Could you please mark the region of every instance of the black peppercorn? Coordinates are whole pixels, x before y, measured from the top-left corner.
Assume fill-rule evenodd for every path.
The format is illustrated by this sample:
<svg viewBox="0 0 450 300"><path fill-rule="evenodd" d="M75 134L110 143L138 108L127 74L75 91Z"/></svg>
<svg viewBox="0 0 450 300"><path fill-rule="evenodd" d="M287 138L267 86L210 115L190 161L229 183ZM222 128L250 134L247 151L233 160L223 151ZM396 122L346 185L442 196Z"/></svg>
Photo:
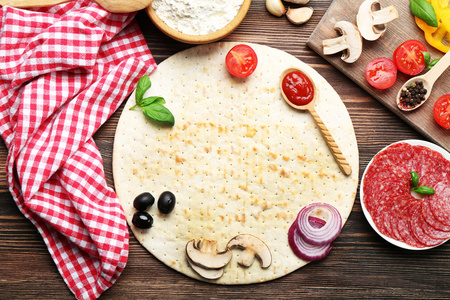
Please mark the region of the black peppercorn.
<svg viewBox="0 0 450 300"><path fill-rule="evenodd" d="M400 102L404 107L409 108L415 107L425 100L425 95L427 91L423 86L423 82L421 81L415 81L417 82L413 82L407 87L403 88L403 89L400 94Z"/></svg>

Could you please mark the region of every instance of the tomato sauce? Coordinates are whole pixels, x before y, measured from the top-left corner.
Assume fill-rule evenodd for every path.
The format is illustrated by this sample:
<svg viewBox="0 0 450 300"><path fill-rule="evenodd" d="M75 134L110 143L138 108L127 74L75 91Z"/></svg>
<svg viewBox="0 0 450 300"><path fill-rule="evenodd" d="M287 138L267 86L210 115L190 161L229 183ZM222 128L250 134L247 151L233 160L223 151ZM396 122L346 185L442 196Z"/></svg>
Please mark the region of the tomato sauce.
<svg viewBox="0 0 450 300"><path fill-rule="evenodd" d="M306 75L299 71L294 71L287 74L283 79L282 84L282 88L284 93L289 101L293 104L298 106L305 105L309 103L313 100L314 94L314 87L310 79Z"/></svg>

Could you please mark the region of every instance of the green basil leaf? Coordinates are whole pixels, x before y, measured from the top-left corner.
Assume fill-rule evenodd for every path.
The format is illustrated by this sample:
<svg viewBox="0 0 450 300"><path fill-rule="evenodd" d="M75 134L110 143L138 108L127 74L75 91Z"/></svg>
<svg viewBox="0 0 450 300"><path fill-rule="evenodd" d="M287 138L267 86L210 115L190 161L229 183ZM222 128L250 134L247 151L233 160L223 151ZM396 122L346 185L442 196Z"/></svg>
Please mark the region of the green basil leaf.
<svg viewBox="0 0 450 300"><path fill-rule="evenodd" d="M172 113L165 107L161 104L157 103L153 103L149 105L142 108L142 110L145 116L152 120L166 124L172 125L173 126L175 122L175 119Z"/></svg>
<svg viewBox="0 0 450 300"><path fill-rule="evenodd" d="M438 64L437 63L440 59L438 58L431 61L431 56L429 52L423 51L422 50L423 57L424 55L424 60L426 68L431 69L434 65Z"/></svg>
<svg viewBox="0 0 450 300"><path fill-rule="evenodd" d="M153 103L165 104L166 102L164 98L157 96L150 96L152 97L148 97L142 100L139 106L144 107L149 105Z"/></svg>
<svg viewBox="0 0 450 300"><path fill-rule="evenodd" d="M424 57L425 66L427 66L428 68L431 58L431 56L429 52L423 51L422 52L422 53Z"/></svg>
<svg viewBox="0 0 450 300"><path fill-rule="evenodd" d="M139 80L136 89L135 97L136 103L137 105L141 106L141 101L142 103L143 96L147 90L151 87L151 82L148 75L143 75Z"/></svg>
<svg viewBox="0 0 450 300"><path fill-rule="evenodd" d="M141 108L149 105L153 103L165 104L166 102L164 98L157 96L150 96L152 97L148 97L142 100L141 100L139 105L137 104L131 107L130 110L132 110L136 108Z"/></svg>
<svg viewBox="0 0 450 300"><path fill-rule="evenodd" d="M435 59L432 61L430 63L428 67L429 68L431 68L437 64L440 59L438 58L436 59Z"/></svg>
<svg viewBox="0 0 450 300"><path fill-rule="evenodd" d="M427 195L433 195L435 192L433 188L426 186L420 186L418 187L414 187L412 190L420 194Z"/></svg>
<svg viewBox="0 0 450 300"><path fill-rule="evenodd" d="M420 19L426 22L427 25L434 27L438 27L438 23L436 15L433 6L426 0L410 0L410 9L413 14Z"/></svg>
<svg viewBox="0 0 450 300"><path fill-rule="evenodd" d="M162 105L166 103L164 98L158 96L154 96L143 98L146 91L151 87L151 83L150 79L148 75L143 75L139 80L136 89L135 96L136 104L129 109L132 110L136 108L140 108L145 116L150 119L162 123L167 124L174 125L175 119L171 112L167 108Z"/></svg>
<svg viewBox="0 0 450 300"><path fill-rule="evenodd" d="M410 171L411 177L411 179L414 187L417 187L418 186L419 178L418 174L414 171L412 171L411 173Z"/></svg>

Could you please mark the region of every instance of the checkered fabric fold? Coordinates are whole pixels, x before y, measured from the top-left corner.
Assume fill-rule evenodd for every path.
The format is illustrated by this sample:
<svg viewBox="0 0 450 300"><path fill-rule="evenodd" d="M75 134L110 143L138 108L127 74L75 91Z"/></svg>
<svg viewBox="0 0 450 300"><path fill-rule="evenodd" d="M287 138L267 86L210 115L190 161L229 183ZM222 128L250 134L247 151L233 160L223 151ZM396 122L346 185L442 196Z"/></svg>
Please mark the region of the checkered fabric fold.
<svg viewBox="0 0 450 300"><path fill-rule="evenodd" d="M90 0L79 0L51 7L27 10L2 6L0 14L0 133L8 149L6 169L9 187L14 200L21 211L37 228L42 236L57 267L68 287L78 299L95 299L115 282L125 267L128 255L128 230L124 213L114 192L106 183L101 156L92 138L97 129L105 122L131 92L142 75L151 73L156 67L155 63L139 28L134 19L134 14L114 14L106 11Z"/></svg>

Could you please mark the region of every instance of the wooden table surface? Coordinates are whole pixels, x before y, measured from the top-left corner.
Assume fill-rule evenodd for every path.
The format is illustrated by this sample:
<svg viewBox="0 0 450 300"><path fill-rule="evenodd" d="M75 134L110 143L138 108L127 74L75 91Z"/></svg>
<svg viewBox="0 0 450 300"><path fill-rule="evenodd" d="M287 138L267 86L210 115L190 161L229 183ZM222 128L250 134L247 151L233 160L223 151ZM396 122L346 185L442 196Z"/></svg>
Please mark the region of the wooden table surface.
<svg viewBox="0 0 450 300"><path fill-rule="evenodd" d="M189 278L165 266L142 247L131 234L130 241L130 252L127 266L118 281L102 295L99 299L133 299L216 298L240 299L259 298L293 299L304 298L393 298L415 299L419 298L450 299L450 243L425 251L407 251L390 245L375 233L365 219L357 196L352 212L330 255L324 260L312 263L288 275L270 282L243 286L221 286L200 282ZM306 46L306 41L330 4L332 0L312 0L308 5L315 9L312 19L300 27L289 23L286 18L277 18L266 12L264 0L254 0L244 21L225 41L253 42L274 47L288 52L312 66L336 89L347 107L354 125L360 154L360 175L373 156L382 148L391 143L405 139L426 139L418 133ZM4 142L0 140L0 204L0 299L74 299L60 276L41 237L35 228L18 210L8 190L4 168L7 152ZM174 41L163 35L151 22L142 10L136 17L157 63L178 52L193 46ZM94 138L103 156L108 185L113 186L112 165L111 159L115 129L122 107L99 129Z"/></svg>

